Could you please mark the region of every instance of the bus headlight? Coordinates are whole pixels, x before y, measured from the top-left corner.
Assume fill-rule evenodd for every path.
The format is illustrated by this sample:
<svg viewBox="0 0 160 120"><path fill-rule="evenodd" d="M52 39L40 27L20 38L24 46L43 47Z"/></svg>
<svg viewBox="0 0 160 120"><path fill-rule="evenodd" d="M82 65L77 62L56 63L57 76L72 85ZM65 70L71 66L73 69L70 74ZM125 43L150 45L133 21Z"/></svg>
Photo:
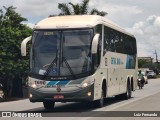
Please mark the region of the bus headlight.
<svg viewBox="0 0 160 120"><path fill-rule="evenodd" d="M32 89L33 88L36 88L37 87L35 83L31 84Z"/></svg>
<svg viewBox="0 0 160 120"><path fill-rule="evenodd" d="M82 84L82 86L83 88L88 86L88 82L87 84L86 82Z"/></svg>
<svg viewBox="0 0 160 120"><path fill-rule="evenodd" d="M30 98L34 97L33 96L30 92L29 97Z"/></svg>
<svg viewBox="0 0 160 120"><path fill-rule="evenodd" d="M4 93L0 93L0 97L3 97L4 95Z"/></svg>

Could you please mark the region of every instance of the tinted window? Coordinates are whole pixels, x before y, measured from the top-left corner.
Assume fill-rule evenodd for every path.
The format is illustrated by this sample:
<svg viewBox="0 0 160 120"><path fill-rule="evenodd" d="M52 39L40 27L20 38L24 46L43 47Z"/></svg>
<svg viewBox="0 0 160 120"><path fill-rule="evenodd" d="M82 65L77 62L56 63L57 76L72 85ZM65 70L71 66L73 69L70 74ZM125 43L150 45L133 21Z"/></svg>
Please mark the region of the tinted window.
<svg viewBox="0 0 160 120"><path fill-rule="evenodd" d="M136 46L136 42L135 38L132 37L128 35L122 33L118 31L112 29L105 26L104 29L104 50L106 51L110 51L114 52L127 54L131 55L135 55L137 53Z"/></svg>

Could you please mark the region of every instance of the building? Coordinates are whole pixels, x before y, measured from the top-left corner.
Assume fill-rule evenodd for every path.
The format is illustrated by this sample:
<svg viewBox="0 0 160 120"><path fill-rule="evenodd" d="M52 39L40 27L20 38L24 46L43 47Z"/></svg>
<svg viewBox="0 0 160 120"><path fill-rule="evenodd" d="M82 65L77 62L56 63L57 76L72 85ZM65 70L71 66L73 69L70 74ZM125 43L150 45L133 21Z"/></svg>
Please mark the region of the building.
<svg viewBox="0 0 160 120"><path fill-rule="evenodd" d="M149 57L138 57L138 61L141 60L143 60L147 62L148 63L153 63L153 59L155 58Z"/></svg>

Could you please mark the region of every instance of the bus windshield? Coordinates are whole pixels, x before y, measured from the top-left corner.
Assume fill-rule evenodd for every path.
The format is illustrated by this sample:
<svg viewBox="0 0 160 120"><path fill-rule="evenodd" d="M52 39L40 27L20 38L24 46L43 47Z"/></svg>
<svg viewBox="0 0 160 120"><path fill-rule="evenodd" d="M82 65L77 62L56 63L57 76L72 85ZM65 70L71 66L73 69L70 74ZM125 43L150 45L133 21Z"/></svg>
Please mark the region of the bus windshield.
<svg viewBox="0 0 160 120"><path fill-rule="evenodd" d="M91 58L91 41L93 37L93 30L91 29L83 29L77 30L73 29L75 30L61 30L57 31L53 30L48 30L34 31L32 39L31 61L30 60L31 66L31 73L41 75L56 77L72 76L89 72L91 71L91 67L92 63Z"/></svg>

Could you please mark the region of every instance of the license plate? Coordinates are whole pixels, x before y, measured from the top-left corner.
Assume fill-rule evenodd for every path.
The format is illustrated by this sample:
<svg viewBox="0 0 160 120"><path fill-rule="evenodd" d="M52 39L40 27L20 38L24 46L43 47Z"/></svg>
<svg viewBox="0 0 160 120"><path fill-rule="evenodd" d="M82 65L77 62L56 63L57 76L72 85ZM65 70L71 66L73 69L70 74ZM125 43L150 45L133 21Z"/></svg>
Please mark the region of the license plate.
<svg viewBox="0 0 160 120"><path fill-rule="evenodd" d="M54 99L63 99L64 97L64 95L54 95Z"/></svg>

